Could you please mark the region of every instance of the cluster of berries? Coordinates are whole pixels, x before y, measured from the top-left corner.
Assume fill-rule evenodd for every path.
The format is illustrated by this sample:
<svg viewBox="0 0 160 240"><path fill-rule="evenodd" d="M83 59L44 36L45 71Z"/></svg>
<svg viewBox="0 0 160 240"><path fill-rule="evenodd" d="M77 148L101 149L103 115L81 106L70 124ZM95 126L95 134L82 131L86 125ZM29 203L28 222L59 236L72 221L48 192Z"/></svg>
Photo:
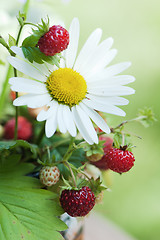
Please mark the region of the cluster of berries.
<svg viewBox="0 0 160 240"><path fill-rule="evenodd" d="M112 147L113 140L107 137L104 146L104 154L101 159L97 161L97 154L89 159L90 163L102 170L110 169L116 172L121 173L126 172L130 170L134 164L135 159L132 153L128 151L126 147L122 147L119 149ZM96 202L96 198L94 193L88 186L84 186L79 189L66 189L61 192L60 197L60 203L63 208L70 216L74 217L78 217L87 215L94 206ZM62 26L55 26L50 27L48 32L41 37L38 42L38 46L41 52L48 56L53 56L58 53L66 49L69 43L69 33ZM57 183L60 177L60 173L59 169L55 166L44 166L41 170L39 175L41 183L49 187ZM18 117L18 139L30 140L32 133L32 125L28 120L23 117ZM15 119L11 119L4 127L4 137L7 139L13 139L14 135L15 123Z"/></svg>

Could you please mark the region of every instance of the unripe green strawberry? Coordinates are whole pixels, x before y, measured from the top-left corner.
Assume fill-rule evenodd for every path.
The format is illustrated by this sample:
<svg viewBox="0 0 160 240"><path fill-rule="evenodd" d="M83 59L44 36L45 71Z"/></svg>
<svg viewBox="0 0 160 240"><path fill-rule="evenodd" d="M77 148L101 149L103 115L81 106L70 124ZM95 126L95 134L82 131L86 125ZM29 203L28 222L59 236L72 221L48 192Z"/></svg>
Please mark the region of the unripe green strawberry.
<svg viewBox="0 0 160 240"><path fill-rule="evenodd" d="M41 169L40 174L40 180L42 183L43 184L49 187L50 186L54 185L55 184L59 181L60 173L59 169L55 166L54 167L46 166L45 166Z"/></svg>
<svg viewBox="0 0 160 240"><path fill-rule="evenodd" d="M87 156L87 159L92 162L94 162L98 161L102 158L103 154L97 153L95 154L90 155L92 156Z"/></svg>

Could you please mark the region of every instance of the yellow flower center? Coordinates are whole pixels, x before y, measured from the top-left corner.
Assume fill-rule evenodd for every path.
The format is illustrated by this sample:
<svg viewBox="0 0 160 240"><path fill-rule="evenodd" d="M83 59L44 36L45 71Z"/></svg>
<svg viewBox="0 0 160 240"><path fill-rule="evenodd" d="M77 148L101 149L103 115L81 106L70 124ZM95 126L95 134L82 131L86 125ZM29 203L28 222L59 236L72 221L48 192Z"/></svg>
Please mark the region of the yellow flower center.
<svg viewBox="0 0 160 240"><path fill-rule="evenodd" d="M46 82L47 88L49 92L53 99L57 100L60 103L67 105L71 107L77 104L85 98L87 91L87 86L86 82L82 76L77 72L72 69L68 68L60 68L57 70L53 71L51 75L49 77Z"/></svg>

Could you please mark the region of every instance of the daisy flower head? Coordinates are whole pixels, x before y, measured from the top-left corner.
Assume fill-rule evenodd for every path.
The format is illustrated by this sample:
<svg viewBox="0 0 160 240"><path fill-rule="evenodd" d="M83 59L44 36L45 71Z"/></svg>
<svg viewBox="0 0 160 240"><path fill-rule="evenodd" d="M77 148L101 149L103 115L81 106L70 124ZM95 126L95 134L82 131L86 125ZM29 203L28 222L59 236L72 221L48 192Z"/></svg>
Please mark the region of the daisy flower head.
<svg viewBox="0 0 160 240"><path fill-rule="evenodd" d="M128 104L128 100L120 96L133 94L135 91L131 88L124 85L135 81L134 77L129 75L117 75L130 66L130 62L124 62L108 67L108 65L113 59L117 52L115 49L110 49L113 43L113 39L109 38L99 43L101 38L102 33L102 29L97 29L89 36L77 57L79 37L79 22L77 18L74 18L70 26L69 32L70 36L70 42L67 49L61 53L65 56L60 60L60 69L47 63L43 64L39 64L34 62L31 64L24 56L21 48L13 46L11 49L18 57L8 57L9 63L15 68L21 72L29 76L31 78L14 77L9 80L12 91L25 92L26 94L15 99L13 103L16 106L26 105L30 108L38 108L46 105L48 110L41 110L37 117L37 121L46 121L45 128L46 137L51 137L58 127L61 133L69 132L71 136L75 137L78 129L82 136L89 144L98 143L98 137L92 122L105 132L110 134L110 129L107 124L98 113L98 111L121 116L125 116L125 112L116 106Z"/></svg>

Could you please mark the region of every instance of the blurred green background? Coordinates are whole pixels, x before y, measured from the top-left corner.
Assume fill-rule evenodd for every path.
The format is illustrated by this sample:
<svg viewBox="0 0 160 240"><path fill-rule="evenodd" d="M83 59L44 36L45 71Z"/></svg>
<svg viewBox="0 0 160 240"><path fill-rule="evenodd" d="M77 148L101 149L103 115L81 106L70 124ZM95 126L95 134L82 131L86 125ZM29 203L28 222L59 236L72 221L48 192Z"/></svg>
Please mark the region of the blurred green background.
<svg viewBox="0 0 160 240"><path fill-rule="evenodd" d="M112 185L111 187L112 191L105 193L104 201L103 205L98 205L97 210L117 224L137 239L142 240L160 240L160 143L159 139L160 131L160 126L159 122L160 116L160 99L159 95L160 85L160 0L154 0L150 1L144 0L101 0L97 1L89 0L72 0L69 4L64 4L59 0L45 0L41 1L33 0L30 3L29 19L36 21L47 14L54 20L54 17L62 19L68 27L72 19L75 16L79 18L81 27L80 46L81 47L89 35L95 28L99 27L103 29L103 39L112 36L114 39L114 47L118 49L118 54L113 63L125 61L131 61L133 66L126 72L136 77L136 82L130 85L136 89L136 94L129 97L130 105L123 107L127 114L125 119L129 119L133 117L137 114L138 109L148 106L152 107L158 121L152 126L148 128L144 128L137 123L131 124L127 126L129 130L141 136L142 140L133 137L134 145L138 146L134 150L134 154L136 159L135 166L129 173L120 175L115 173L111 174ZM1 6L0 17L6 13L13 19L18 11L22 6L22 0L8 1L10 0L1 0ZM12 28L5 22L1 21L0 28L2 33L7 31L7 27ZM116 116L113 120L113 126L124 120ZM1 73L4 67L0 66Z"/></svg>

